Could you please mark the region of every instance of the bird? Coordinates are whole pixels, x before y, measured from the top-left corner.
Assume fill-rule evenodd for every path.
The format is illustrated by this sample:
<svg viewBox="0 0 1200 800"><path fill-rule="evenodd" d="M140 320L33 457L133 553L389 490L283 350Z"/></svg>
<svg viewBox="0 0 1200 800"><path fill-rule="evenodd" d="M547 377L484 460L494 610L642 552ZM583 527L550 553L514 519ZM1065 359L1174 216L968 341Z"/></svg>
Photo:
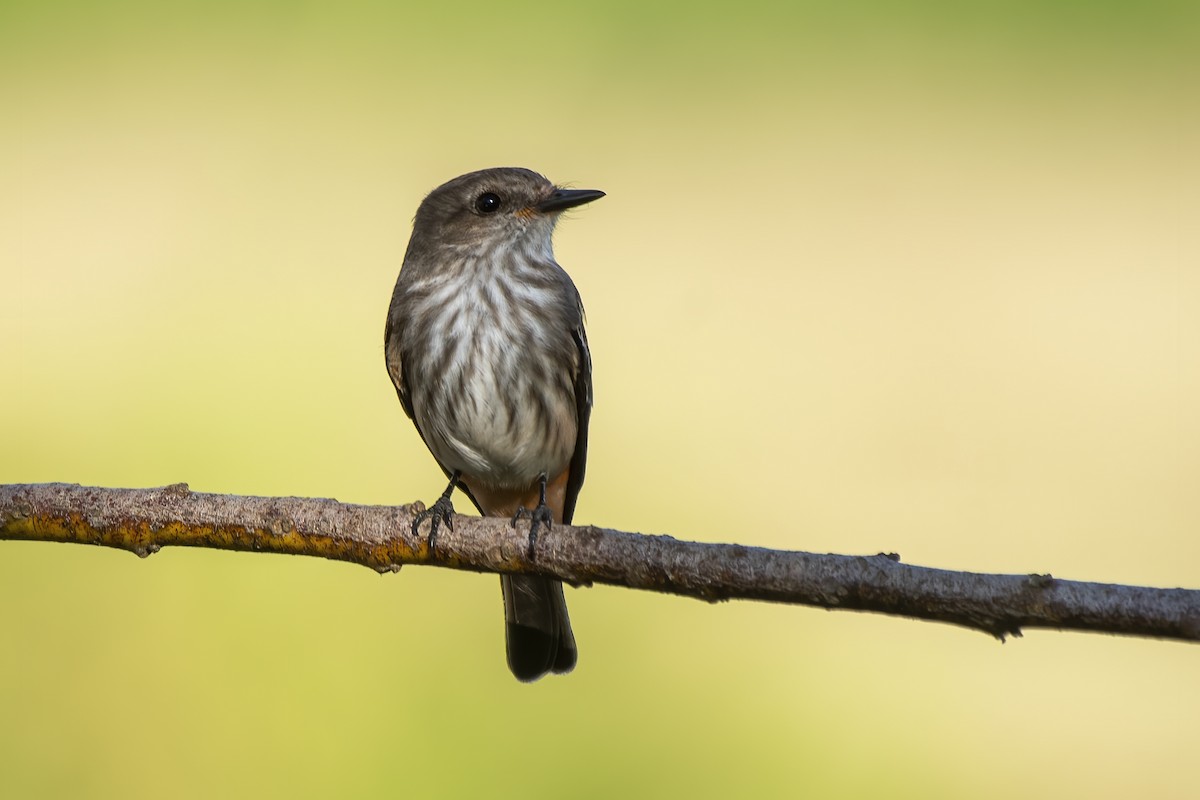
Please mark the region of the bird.
<svg viewBox="0 0 1200 800"><path fill-rule="evenodd" d="M438 186L421 201L389 307L385 331L385 363L403 409L450 482L438 500L414 519L413 534L428 520L428 547L434 549L440 523L453 529L453 492L457 488L469 498L481 515L529 520L528 558L535 559L538 532L556 523L570 524L585 474L589 423L593 399L591 356L585 331L582 299L572 279L553 257L552 235L562 212L606 196L601 190L562 188L529 168L501 167L467 173ZM561 581L533 575L501 575L508 667L519 681L530 682L550 673L569 673L577 663L577 651Z"/></svg>

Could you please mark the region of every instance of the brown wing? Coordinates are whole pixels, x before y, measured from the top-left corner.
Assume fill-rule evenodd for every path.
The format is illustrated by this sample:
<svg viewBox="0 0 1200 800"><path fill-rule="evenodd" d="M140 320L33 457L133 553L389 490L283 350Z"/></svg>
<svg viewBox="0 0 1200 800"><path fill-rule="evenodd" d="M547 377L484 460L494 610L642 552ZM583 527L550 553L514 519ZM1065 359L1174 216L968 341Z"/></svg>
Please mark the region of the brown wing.
<svg viewBox="0 0 1200 800"><path fill-rule="evenodd" d="M563 523L571 524L577 498L582 487L586 468L588 429L593 398L591 356L582 320L572 333L579 354L578 367L574 380L574 385L577 414L577 436L575 448L570 464L563 511Z"/></svg>
<svg viewBox="0 0 1200 800"><path fill-rule="evenodd" d="M398 331L394 331L393 321L395 298L392 302L393 307L389 312L386 322L384 347L385 353L385 364L398 395L402 407L409 418L415 420L410 396L407 390L401 353L401 344Z"/></svg>

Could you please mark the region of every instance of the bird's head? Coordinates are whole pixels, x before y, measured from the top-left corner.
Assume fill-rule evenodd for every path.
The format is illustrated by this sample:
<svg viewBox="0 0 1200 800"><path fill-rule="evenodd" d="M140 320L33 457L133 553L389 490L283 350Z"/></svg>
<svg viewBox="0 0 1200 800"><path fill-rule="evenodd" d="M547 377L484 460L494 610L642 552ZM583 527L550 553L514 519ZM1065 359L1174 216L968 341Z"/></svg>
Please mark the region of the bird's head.
<svg viewBox="0 0 1200 800"><path fill-rule="evenodd" d="M554 226L561 211L604 197L604 191L559 188L540 174L524 168L492 168L462 175L434 189L421 204L415 217L413 239L425 247L452 248L458 251L477 251L481 254L494 248L521 246L531 249L548 249Z"/></svg>

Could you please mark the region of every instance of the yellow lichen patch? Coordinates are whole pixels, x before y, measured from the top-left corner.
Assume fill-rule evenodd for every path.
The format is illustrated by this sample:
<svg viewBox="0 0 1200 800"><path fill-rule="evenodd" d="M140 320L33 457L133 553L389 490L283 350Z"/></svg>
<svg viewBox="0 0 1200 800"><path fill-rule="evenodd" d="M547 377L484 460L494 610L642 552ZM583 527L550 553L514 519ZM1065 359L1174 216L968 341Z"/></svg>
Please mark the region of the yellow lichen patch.
<svg viewBox="0 0 1200 800"><path fill-rule="evenodd" d="M166 546L197 547L318 557L359 564L381 571L397 571L401 564L432 561L427 546L413 547L400 537L370 543L359 539L298 532L292 525L282 529L254 528L233 525L219 526L173 521L158 526L144 520L125 520L115 524L96 525L80 514L35 513L25 516L10 516L3 524L4 538L23 540L100 545L129 551L145 558Z"/></svg>

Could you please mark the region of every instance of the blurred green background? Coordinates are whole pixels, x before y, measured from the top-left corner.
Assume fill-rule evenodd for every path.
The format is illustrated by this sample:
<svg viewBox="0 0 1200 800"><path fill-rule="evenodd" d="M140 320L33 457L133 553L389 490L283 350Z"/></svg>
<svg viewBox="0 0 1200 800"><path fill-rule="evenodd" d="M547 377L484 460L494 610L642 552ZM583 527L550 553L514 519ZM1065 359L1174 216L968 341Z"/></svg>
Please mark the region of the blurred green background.
<svg viewBox="0 0 1200 800"><path fill-rule="evenodd" d="M912 564L1200 588L1200 209L1199 6L1190 2L531 3L3 2L0 20L0 482L65 481L122 488L186 481L197 491L334 497L364 504L433 500L444 480L399 407L383 365L383 319L417 204L428 190L463 171L516 164L610 195L560 225L556 249L587 302L597 385L589 474L576 519L628 530L823 552L898 552ZM719 605L603 587L568 592L582 659L573 675L519 686L504 669L500 597L495 577L416 567L385 578L345 563L170 548L147 561L104 549L0 541L0 794L6 797L437 796L1195 797L1200 791L1200 649L1182 644L1036 631L1006 644L939 624L744 602Z"/></svg>

